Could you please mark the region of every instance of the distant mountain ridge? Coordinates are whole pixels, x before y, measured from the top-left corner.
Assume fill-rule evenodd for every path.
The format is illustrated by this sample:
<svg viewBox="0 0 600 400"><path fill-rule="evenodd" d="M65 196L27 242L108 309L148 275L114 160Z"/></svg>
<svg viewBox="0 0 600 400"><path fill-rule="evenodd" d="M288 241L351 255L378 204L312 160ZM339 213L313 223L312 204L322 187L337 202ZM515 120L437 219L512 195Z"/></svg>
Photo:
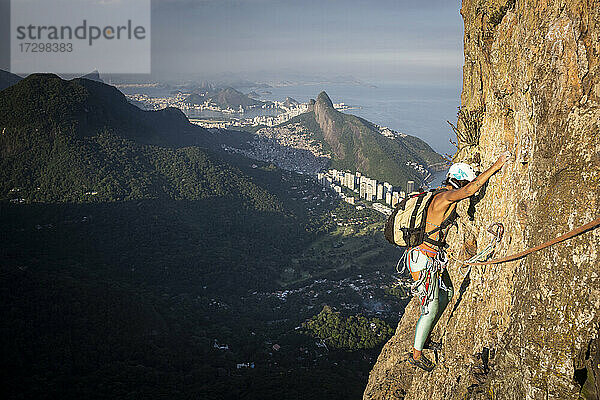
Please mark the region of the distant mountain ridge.
<svg viewBox="0 0 600 400"><path fill-rule="evenodd" d="M99 82L104 83L104 82L101 78L98 70L95 70L91 72L80 77L82 78L92 80Z"/></svg>
<svg viewBox="0 0 600 400"><path fill-rule="evenodd" d="M423 141L413 136L406 136L390 138L381 134L379 128L370 122L359 117L337 111L327 93L321 92L318 96L316 101L311 101L309 111L290 120L287 124L302 123L308 130L313 132L314 139L321 142L326 150L330 150L332 154L332 167L341 170L358 171L372 178L382 181L387 181L396 186L405 187L408 180L413 180L418 183L424 179L423 173L415 169L414 164L428 167L437 164L444 164L445 160Z"/></svg>
<svg viewBox="0 0 600 400"><path fill-rule="evenodd" d="M289 108L295 106L299 105L300 103L296 100L295 99L288 96L283 103L284 106Z"/></svg>
<svg viewBox="0 0 600 400"><path fill-rule="evenodd" d="M241 107L245 109L252 106L259 106L266 103L254 99L251 97L230 87L214 91L211 90L201 95L196 93L189 95L186 101L193 104L202 104L207 100L224 109L228 108L237 109Z"/></svg>

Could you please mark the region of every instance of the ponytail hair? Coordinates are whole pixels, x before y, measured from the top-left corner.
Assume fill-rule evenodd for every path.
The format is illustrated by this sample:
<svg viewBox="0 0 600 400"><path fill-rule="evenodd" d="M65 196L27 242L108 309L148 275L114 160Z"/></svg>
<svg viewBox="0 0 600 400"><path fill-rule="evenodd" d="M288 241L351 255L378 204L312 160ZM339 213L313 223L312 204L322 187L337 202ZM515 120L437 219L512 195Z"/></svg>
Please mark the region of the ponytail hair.
<svg viewBox="0 0 600 400"><path fill-rule="evenodd" d="M454 189L458 189L463 187L470 183L470 181L466 180L457 180L456 178L452 177L448 177L441 183L444 185L449 185L453 187Z"/></svg>

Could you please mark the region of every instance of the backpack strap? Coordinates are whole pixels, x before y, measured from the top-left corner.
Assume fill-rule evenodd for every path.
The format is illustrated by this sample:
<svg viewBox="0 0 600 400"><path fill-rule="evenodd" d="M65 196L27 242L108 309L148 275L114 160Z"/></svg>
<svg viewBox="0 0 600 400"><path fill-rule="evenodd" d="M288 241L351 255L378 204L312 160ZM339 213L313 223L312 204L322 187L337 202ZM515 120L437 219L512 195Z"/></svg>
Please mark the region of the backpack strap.
<svg viewBox="0 0 600 400"><path fill-rule="evenodd" d="M442 248L446 247L447 244L446 243L443 239L439 240L435 240L430 238L431 237L425 237L424 240L424 242L437 246L438 248Z"/></svg>
<svg viewBox="0 0 600 400"><path fill-rule="evenodd" d="M455 219L458 215L456 211L456 209L455 208L447 218L443 220L440 226L436 226L432 231L426 232L427 235L430 235L439 231L441 232L447 227L453 223Z"/></svg>
<svg viewBox="0 0 600 400"><path fill-rule="evenodd" d="M419 209L423 201L424 197L425 196L419 196L417 199L415 206L412 213L409 225L409 230L412 231L415 229L416 218L418 214ZM426 212L428 206L433 196L432 196L426 205L425 212ZM425 220L424 219L426 215L423 215L423 221Z"/></svg>
<svg viewBox="0 0 600 400"><path fill-rule="evenodd" d="M419 195L412 214L409 227L409 231L415 232L415 238L412 244L414 246L422 243L427 239L426 230L426 225L427 211L433 199L437 194L447 189L439 190L431 190L425 193L431 193L432 195L428 196L422 195L424 196ZM426 202L423 208L423 213L421 217L420 225L415 228L415 220L418 212L426 196L428 197Z"/></svg>

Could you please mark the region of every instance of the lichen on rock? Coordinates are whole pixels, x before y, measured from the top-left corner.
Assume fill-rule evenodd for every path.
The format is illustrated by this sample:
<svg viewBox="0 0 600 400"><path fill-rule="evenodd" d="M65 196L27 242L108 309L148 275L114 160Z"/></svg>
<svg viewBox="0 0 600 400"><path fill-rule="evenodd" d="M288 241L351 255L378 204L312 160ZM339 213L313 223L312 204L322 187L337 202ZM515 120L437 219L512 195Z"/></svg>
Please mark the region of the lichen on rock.
<svg viewBox="0 0 600 400"><path fill-rule="evenodd" d="M453 258L463 260L490 241L486 229L492 222L502 222L506 230L503 240L496 249L495 256L513 254L561 235L600 216L600 2L588 0L541 1L537 0L463 0L461 11L464 21L464 60L461 106L468 110L485 109L478 146L461 146L453 160L481 164L482 169L489 167L503 151L510 150L515 157L489 183L484 196L471 211L467 200L459 205L460 223L448 234L449 252ZM463 278L458 262L450 261L449 268L456 294L434 330L433 337L442 340L444 346L435 369L430 373L415 369L405 360L410 350L419 309L415 299L407 307L394 335L384 347L370 375L363 399L560 399L597 398L600 394L600 256L600 229L596 229L517 261L473 269Z"/></svg>

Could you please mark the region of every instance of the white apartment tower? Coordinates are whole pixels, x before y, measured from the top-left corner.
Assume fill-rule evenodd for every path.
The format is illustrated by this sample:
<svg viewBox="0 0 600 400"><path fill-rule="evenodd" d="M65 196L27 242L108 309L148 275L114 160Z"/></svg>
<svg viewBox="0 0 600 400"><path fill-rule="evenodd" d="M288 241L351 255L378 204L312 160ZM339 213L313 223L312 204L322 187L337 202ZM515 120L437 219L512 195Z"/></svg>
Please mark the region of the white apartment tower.
<svg viewBox="0 0 600 400"><path fill-rule="evenodd" d="M400 200L400 197L398 192L393 192L392 197L391 207L395 207Z"/></svg>
<svg viewBox="0 0 600 400"><path fill-rule="evenodd" d="M378 184L377 187L377 200L383 200L384 198L384 188L383 184Z"/></svg>
<svg viewBox="0 0 600 400"><path fill-rule="evenodd" d="M392 192L389 191L385 193L385 203L389 205L393 204L392 203Z"/></svg>
<svg viewBox="0 0 600 400"><path fill-rule="evenodd" d="M411 180L407 182L407 193L413 193L415 190L415 182Z"/></svg>

